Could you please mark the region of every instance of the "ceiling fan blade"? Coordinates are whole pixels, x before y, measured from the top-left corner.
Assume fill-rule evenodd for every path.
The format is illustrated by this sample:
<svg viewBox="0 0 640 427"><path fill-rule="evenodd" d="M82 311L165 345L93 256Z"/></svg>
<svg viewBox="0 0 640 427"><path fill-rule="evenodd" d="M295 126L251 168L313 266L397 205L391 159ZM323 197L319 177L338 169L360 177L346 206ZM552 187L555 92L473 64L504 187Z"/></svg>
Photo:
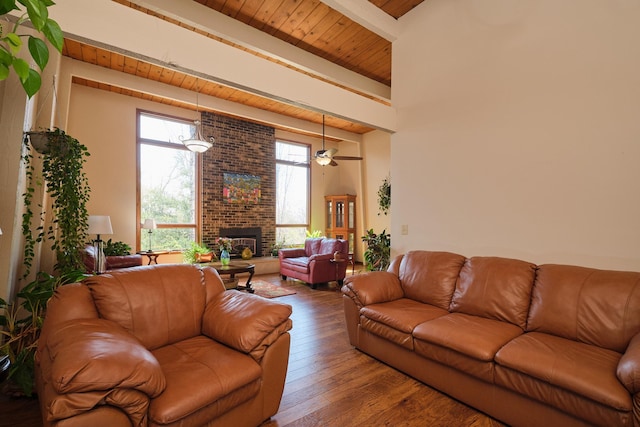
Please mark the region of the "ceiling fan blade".
<svg viewBox="0 0 640 427"><path fill-rule="evenodd" d="M329 157L333 157L337 152L338 150L334 148L326 149L324 155Z"/></svg>
<svg viewBox="0 0 640 427"><path fill-rule="evenodd" d="M339 160L363 160L363 158L362 157L352 156L334 156L331 158Z"/></svg>
<svg viewBox="0 0 640 427"><path fill-rule="evenodd" d="M331 166L338 166L338 163L336 162L332 159L330 163L328 164Z"/></svg>

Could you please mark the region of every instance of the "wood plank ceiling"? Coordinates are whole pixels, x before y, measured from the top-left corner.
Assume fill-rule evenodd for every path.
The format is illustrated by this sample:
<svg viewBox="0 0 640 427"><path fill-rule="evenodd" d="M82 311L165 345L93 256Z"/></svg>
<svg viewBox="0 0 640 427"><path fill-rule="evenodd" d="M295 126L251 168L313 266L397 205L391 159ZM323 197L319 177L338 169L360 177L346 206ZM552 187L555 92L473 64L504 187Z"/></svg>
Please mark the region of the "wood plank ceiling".
<svg viewBox="0 0 640 427"><path fill-rule="evenodd" d="M318 0L192 0L297 47L385 85L391 86L391 43ZM283 115L320 124L323 116L319 113L192 76L172 69L162 67L112 51L67 38L64 44L63 55L74 59L193 91ZM74 83L189 109L195 109L192 105L164 98L74 77ZM397 20L424 0L368 0ZM360 134L372 131L369 127L342 119L326 116L328 126ZM125 0L112 0L121 4L195 31L202 32L186 25L178 20L163 16ZM248 50L211 34L205 35L238 48ZM277 62L261 53L250 52ZM296 70L310 75L308 71Z"/></svg>

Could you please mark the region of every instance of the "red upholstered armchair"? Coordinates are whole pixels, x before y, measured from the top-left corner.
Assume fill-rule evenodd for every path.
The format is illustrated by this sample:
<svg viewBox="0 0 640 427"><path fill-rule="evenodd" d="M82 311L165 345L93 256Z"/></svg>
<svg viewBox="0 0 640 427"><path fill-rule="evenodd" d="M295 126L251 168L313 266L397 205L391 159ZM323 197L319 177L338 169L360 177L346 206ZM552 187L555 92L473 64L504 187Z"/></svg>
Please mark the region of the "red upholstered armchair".
<svg viewBox="0 0 640 427"><path fill-rule="evenodd" d="M288 277L304 281L309 284L315 289L317 284L336 280L341 287L346 274L348 259L348 244L346 240L327 238L311 238L306 240L304 248L279 249L280 272L284 281ZM339 252L342 256L334 257L335 252Z"/></svg>

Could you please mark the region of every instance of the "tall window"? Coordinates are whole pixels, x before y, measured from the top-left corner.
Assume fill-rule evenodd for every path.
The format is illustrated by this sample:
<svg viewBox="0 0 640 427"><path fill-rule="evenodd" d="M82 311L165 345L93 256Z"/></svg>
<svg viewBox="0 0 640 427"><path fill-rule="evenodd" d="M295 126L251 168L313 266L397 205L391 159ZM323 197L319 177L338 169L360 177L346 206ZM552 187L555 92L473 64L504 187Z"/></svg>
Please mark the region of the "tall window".
<svg viewBox="0 0 640 427"><path fill-rule="evenodd" d="M304 144L276 141L276 242L287 244L300 244L304 242L310 221L309 206L310 196L310 147Z"/></svg>
<svg viewBox="0 0 640 427"><path fill-rule="evenodd" d="M138 188L140 221L147 219L155 219L158 228L149 233L148 230L141 230L140 241L141 250L179 250L187 248L196 240L198 223L198 162L196 154L186 149L179 139L192 135L195 131L193 122L139 111L138 116L139 181Z"/></svg>

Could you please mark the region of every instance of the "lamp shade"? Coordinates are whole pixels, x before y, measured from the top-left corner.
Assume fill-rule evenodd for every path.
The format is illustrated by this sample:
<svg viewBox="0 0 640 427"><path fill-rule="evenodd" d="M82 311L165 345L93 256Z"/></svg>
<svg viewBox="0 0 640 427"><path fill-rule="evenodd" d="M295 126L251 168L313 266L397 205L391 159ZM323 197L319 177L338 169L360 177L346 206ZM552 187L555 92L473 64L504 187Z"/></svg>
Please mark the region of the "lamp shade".
<svg viewBox="0 0 640 427"><path fill-rule="evenodd" d="M144 223L142 225L142 229L149 229L149 230L158 228L157 227L157 225L154 219L145 219Z"/></svg>
<svg viewBox="0 0 640 427"><path fill-rule="evenodd" d="M88 218L88 234L94 234L98 235L103 234L113 234L113 232L110 220L110 216L98 215L90 215Z"/></svg>

